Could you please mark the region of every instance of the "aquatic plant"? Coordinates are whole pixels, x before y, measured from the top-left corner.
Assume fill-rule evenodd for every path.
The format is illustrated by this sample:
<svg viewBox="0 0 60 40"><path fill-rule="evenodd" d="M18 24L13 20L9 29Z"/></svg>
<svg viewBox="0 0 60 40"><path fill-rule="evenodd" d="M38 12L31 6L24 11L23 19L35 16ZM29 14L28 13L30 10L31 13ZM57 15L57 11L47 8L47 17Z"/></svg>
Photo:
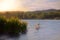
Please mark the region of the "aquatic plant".
<svg viewBox="0 0 60 40"><path fill-rule="evenodd" d="M6 22L6 18L4 16L0 16L0 34L3 34L5 29Z"/></svg>
<svg viewBox="0 0 60 40"><path fill-rule="evenodd" d="M21 33L26 33L27 31L27 25L26 27L27 23L26 22L22 22L21 31Z"/></svg>
<svg viewBox="0 0 60 40"><path fill-rule="evenodd" d="M27 23L20 20L20 19L13 17L12 17L8 19L4 17L0 17L0 33L3 34L1 33L11 35L16 35L20 33L25 33L27 29Z"/></svg>

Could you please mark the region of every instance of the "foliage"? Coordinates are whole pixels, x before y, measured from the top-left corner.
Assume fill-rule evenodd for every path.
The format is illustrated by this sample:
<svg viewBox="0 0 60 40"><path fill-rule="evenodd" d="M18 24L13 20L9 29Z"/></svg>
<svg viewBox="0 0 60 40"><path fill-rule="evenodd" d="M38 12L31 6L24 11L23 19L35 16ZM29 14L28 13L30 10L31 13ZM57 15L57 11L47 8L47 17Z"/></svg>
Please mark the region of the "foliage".
<svg viewBox="0 0 60 40"><path fill-rule="evenodd" d="M8 18L13 17L17 17L21 19L60 19L60 10L52 9L47 10L37 11L30 11L26 12L16 11L9 12L5 12L5 14L0 14L0 15L5 16Z"/></svg>
<svg viewBox="0 0 60 40"><path fill-rule="evenodd" d="M27 23L26 22L22 22L21 29L21 33L26 33L27 29L26 27Z"/></svg>
<svg viewBox="0 0 60 40"><path fill-rule="evenodd" d="M0 20L0 34L3 34L4 32L5 26L6 24L6 20L4 16L3 18L1 15Z"/></svg>
<svg viewBox="0 0 60 40"><path fill-rule="evenodd" d="M11 35L16 35L20 33L21 33L22 30L25 30L22 32L25 32L27 27L27 23L26 25L25 22L21 22L23 23L20 22L22 21L17 18L12 17L8 19L4 17L0 17L0 33ZM21 27L22 27L22 28L21 29Z"/></svg>

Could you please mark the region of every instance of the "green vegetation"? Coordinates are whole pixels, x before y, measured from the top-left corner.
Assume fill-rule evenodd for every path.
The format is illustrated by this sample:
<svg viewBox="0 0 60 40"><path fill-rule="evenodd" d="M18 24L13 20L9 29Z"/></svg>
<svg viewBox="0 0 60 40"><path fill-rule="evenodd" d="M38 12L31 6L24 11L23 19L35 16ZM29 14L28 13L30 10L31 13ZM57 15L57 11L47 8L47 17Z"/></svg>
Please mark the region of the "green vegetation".
<svg viewBox="0 0 60 40"><path fill-rule="evenodd" d="M15 11L3 12L4 13L0 12L0 16L6 16L7 18L14 17L18 17L20 19L60 19L60 10L52 9L48 9L50 10L46 10L36 11L30 11L26 12L20 11Z"/></svg>
<svg viewBox="0 0 60 40"><path fill-rule="evenodd" d="M6 23L6 21L5 17L0 17L0 34L3 34L4 32L5 27Z"/></svg>
<svg viewBox="0 0 60 40"><path fill-rule="evenodd" d="M24 22L20 20L19 19L14 17L8 18L1 16L0 19L0 34L5 34L12 35L16 35L23 32L24 33L25 33L27 29L27 25L26 22Z"/></svg>
<svg viewBox="0 0 60 40"><path fill-rule="evenodd" d="M22 22L21 29L21 33L26 33L27 29L26 27L27 23L26 22Z"/></svg>

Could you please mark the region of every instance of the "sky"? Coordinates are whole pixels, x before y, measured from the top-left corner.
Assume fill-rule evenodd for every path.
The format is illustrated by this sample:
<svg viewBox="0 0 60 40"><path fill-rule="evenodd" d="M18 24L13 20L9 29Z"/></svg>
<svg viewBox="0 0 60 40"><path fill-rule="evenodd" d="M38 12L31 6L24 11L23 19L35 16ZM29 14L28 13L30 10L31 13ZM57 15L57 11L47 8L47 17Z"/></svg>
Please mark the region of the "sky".
<svg viewBox="0 0 60 40"><path fill-rule="evenodd" d="M0 0L0 11L31 11L40 10L53 9L60 9L60 5L58 4L60 4L60 0Z"/></svg>

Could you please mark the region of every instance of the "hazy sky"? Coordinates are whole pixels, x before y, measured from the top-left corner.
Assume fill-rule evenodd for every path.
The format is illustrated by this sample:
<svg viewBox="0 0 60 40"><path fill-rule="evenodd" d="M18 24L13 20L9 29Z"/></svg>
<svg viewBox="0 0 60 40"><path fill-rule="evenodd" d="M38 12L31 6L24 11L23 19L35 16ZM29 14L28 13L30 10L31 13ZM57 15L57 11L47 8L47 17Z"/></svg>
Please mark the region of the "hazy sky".
<svg viewBox="0 0 60 40"><path fill-rule="evenodd" d="M60 0L0 0L0 11L26 11L39 10L52 9L60 9Z"/></svg>

